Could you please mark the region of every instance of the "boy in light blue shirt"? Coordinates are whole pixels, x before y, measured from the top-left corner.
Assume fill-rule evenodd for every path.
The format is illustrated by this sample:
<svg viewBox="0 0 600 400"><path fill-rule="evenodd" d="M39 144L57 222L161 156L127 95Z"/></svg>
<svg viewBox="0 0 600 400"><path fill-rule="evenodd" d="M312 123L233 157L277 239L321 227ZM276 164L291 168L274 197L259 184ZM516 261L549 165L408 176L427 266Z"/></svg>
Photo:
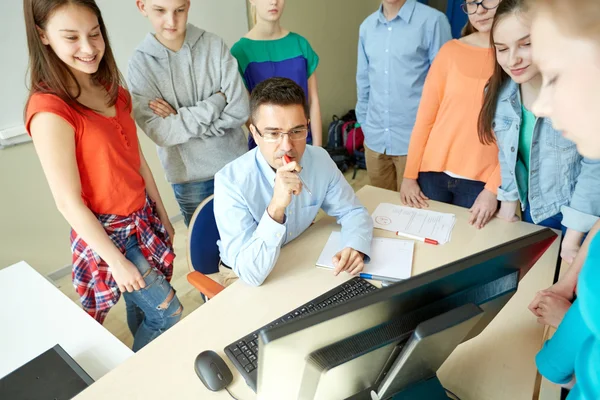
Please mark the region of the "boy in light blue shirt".
<svg viewBox="0 0 600 400"><path fill-rule="evenodd" d="M369 256L373 227L372 219L365 208L360 203L353 190L324 149L305 144L309 125L309 113L303 89L291 80L284 78L271 78L257 85L251 95L250 105L252 122L250 129L258 147L225 166L215 177L214 212L220 235L219 247L223 267L232 269L241 280L253 286L261 285L276 265L281 247L301 235L312 223L320 208L341 223L342 244L343 248L334 258L335 274L345 271L355 275L363 270L365 258ZM284 155L289 157L289 164L283 160Z"/></svg>
<svg viewBox="0 0 600 400"><path fill-rule="evenodd" d="M450 24L444 14L415 0L384 0L378 11L367 18L360 27L358 54L357 79L357 97L356 114L365 136L365 149L368 175L374 186L396 191L400 189L406 163L409 142L415 122L426 76L433 61L442 45L452 38Z"/></svg>

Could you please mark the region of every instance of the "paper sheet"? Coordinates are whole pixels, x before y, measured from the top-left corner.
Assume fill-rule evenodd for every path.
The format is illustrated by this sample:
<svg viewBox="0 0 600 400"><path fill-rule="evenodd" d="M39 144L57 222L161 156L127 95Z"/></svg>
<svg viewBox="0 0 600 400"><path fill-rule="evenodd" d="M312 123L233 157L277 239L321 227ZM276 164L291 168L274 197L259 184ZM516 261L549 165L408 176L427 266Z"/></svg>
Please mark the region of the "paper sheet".
<svg viewBox="0 0 600 400"><path fill-rule="evenodd" d="M440 245L450 241L453 228L457 219L454 214L442 213L426 210L407 207L386 203L381 203L374 212L372 216L374 223L374 227L394 232L401 232L425 238L433 239L438 241Z"/></svg>
<svg viewBox="0 0 600 400"><path fill-rule="evenodd" d="M363 272L364 273L379 277L391 278L393 280L401 280L410 278L412 270L412 266L414 250L414 242L410 241L393 238L373 238L371 246L371 259L369 263L365 265ZM318 267L333 269L332 257L342 249L340 232L334 231L330 236L317 262Z"/></svg>

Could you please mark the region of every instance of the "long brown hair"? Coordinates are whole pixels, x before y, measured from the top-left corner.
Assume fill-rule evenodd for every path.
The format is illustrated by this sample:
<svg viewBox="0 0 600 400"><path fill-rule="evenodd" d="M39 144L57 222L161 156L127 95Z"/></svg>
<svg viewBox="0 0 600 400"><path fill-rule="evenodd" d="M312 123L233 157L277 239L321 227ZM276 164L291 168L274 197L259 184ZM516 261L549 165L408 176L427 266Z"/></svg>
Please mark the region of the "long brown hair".
<svg viewBox="0 0 600 400"><path fill-rule="evenodd" d="M491 77L488 81L485 89L483 106L480 112L478 120L478 134L480 142L485 145L489 145L495 143L496 139L492 126L496 111L500 89L510 78L497 61L496 52L493 51L495 64L493 73ZM490 33L490 46L495 49L494 42L494 31L499 21L504 17L510 14L517 13L525 8L524 0L504 0L499 3Z"/></svg>
<svg viewBox="0 0 600 400"><path fill-rule="evenodd" d="M472 34L478 32L478 30L474 27L470 21L471 20L468 20L465 26L462 28L461 33L461 37L464 37Z"/></svg>
<svg viewBox="0 0 600 400"><path fill-rule="evenodd" d="M43 44L38 29L45 30L49 19L56 10L67 5L75 5L87 8L96 15L105 45L105 51L97 71L92 75L92 79L97 83L106 87L108 94L107 106L112 106L117 102L119 86L123 86L123 79L117 67L110 45L105 25L100 11L94 0L24 0L23 4L29 54L30 93L29 100L34 93L50 93L59 97L76 110L88 109L77 101L81 93L81 88L72 72L50 47ZM75 84L76 89L74 93L68 89L71 84Z"/></svg>

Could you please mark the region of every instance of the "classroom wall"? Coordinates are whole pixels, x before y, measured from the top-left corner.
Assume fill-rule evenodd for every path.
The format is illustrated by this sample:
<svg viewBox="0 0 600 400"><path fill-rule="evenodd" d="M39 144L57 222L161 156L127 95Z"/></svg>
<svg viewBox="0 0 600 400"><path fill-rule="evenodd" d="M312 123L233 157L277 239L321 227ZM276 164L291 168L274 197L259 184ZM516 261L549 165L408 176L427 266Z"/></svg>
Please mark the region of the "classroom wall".
<svg viewBox="0 0 600 400"><path fill-rule="evenodd" d="M56 209L32 143L0 151L0 269L24 259L42 274L49 274L70 263L69 227ZM287 0L283 26L308 38L321 60L317 73L321 98L324 132L333 114L341 114L354 107L356 100L355 78L359 24L380 5L380 0ZM136 10L134 0L97 0L108 28L113 49L120 69L124 72L131 53L150 28L149 24ZM222 36L230 46L247 32L247 16L245 0L193 0L190 15L190 22ZM18 55L22 58L25 36L23 22L21 1L12 1L4 5L0 20L0 26L11 26L11 39L0 35L0 54ZM170 216L177 216L179 211L170 187L166 181L153 144L140 132L142 147L156 180ZM6 63L0 63L0 93L4 100L11 95L5 80Z"/></svg>
<svg viewBox="0 0 600 400"><path fill-rule="evenodd" d="M318 81L323 124L324 144L326 144L327 128L334 114L340 116L349 110L355 108L356 102L356 73L358 38L359 26L367 16L376 11L381 2L380 0L316 0L288 0L282 20L282 26L286 29L296 32L306 37L315 51L320 56L320 63L316 73Z"/></svg>

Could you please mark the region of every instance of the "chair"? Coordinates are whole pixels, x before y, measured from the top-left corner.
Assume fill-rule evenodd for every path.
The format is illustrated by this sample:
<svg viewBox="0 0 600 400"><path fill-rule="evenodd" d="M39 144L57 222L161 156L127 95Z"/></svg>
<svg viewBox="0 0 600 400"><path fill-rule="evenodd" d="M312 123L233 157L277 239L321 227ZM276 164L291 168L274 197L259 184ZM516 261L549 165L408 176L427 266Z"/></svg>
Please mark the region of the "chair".
<svg viewBox="0 0 600 400"><path fill-rule="evenodd" d="M214 194L207 198L198 206L191 219L188 230L188 244L187 255L189 271L187 279L202 295L209 299L215 296L225 288L206 275L218 273L219 269L220 256L217 242L220 238L214 215L213 206Z"/></svg>

